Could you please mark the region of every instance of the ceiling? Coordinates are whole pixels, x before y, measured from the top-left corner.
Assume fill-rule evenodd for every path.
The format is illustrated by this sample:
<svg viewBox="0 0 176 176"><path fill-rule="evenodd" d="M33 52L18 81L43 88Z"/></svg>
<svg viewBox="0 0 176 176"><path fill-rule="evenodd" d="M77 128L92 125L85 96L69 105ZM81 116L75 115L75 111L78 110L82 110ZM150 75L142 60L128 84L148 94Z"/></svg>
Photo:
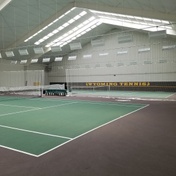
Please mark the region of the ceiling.
<svg viewBox="0 0 176 176"><path fill-rule="evenodd" d="M115 29L124 30L142 30L146 32L158 30L166 30L168 35L169 36L176 37L176 5L175 0L117 0L64 0L0 0L0 58L8 60L28 60L34 58L62 56L72 51L69 45L70 43L79 42L83 45L100 36L109 33ZM33 49L41 46L43 49L42 53L36 54ZM61 50L56 52L52 52L51 47L53 46L58 46ZM9 57L7 57L6 51L13 51L13 54ZM19 54L19 50L24 50L24 55Z"/></svg>

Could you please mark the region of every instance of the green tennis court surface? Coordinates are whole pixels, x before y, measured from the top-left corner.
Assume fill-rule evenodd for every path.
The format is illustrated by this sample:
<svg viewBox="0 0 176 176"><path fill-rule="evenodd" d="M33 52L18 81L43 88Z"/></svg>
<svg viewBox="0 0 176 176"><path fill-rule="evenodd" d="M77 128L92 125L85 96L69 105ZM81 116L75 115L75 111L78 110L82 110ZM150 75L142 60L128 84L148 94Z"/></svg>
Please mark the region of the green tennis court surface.
<svg viewBox="0 0 176 176"><path fill-rule="evenodd" d="M0 146L4 148L10 149L30 155L38 157L53 150L58 147L77 138L102 126L121 118L126 115L132 113L141 109L148 105L140 104L112 103L108 102L80 101L70 100L39 98L34 98L32 99L28 99L12 100L4 101L0 102Z"/></svg>

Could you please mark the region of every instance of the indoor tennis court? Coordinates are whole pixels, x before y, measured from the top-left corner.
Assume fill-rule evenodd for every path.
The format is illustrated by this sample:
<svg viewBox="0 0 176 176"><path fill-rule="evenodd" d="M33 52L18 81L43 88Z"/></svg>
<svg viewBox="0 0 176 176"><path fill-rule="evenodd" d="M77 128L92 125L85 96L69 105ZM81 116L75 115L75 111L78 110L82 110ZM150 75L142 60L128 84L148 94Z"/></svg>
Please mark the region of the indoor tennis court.
<svg viewBox="0 0 176 176"><path fill-rule="evenodd" d="M131 104L115 103L99 102L68 100L46 99L24 99L22 100L15 100L1 103L0 127L1 133L1 147L10 149L37 157L49 152L50 151L83 135L107 124L145 107L148 105L142 104ZM31 103L33 107L29 106Z"/></svg>
<svg viewBox="0 0 176 176"><path fill-rule="evenodd" d="M176 3L172 0L140 1L132 0L0 0L0 176L176 176L175 162L176 163L176 53Z"/></svg>

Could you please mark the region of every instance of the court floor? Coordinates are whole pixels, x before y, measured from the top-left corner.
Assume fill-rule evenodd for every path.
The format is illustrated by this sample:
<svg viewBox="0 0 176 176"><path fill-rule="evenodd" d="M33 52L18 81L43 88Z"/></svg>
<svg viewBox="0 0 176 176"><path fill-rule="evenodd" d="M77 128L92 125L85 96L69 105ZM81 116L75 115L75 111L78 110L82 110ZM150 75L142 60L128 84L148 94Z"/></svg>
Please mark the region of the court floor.
<svg viewBox="0 0 176 176"><path fill-rule="evenodd" d="M36 157L39 157L59 147L101 127L128 115L135 112L147 107L147 104L126 103L112 102L88 101L78 100L74 100L50 98L34 98L30 99L20 99L16 100L0 101L0 147L12 150Z"/></svg>
<svg viewBox="0 0 176 176"><path fill-rule="evenodd" d="M83 90L79 89L81 90L72 90L71 95L86 95L99 96L114 97L129 98L136 98L141 99L139 98L152 99L166 99L170 97L176 93L174 92L157 91L129 91L113 90L104 90L106 91L98 90Z"/></svg>

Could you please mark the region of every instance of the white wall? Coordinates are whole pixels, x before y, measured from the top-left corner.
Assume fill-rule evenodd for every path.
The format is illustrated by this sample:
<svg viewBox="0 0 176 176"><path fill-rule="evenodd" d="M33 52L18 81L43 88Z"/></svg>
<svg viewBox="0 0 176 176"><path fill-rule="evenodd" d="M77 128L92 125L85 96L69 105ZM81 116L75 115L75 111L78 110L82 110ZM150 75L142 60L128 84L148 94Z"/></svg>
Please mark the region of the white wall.
<svg viewBox="0 0 176 176"><path fill-rule="evenodd" d="M41 65L34 65L26 66L19 64L10 64L10 61L6 60L0 60L0 87L14 87L27 86L31 86L40 84L44 84L44 78L45 80L44 73L44 67Z"/></svg>
<svg viewBox="0 0 176 176"><path fill-rule="evenodd" d="M74 82L97 82L102 81L106 82L113 81L111 82L122 81L176 81L176 49L164 50L161 48L164 46L176 45L176 39L169 38L161 39L149 39L148 35L144 33L136 32L132 33L133 38L133 42L122 43L118 43L118 38L116 37L123 34L115 33L112 35L107 35L103 37L105 40L105 46L93 47L92 48L91 44L84 46L82 50L78 50L72 53L73 55L77 55L77 59L74 61L67 61L68 56L66 56L62 62L54 63L52 66L52 70L49 74L49 82L62 82L66 81L65 74L67 69L71 69L67 73L67 81ZM138 53L138 49L142 49L145 48L150 48L150 51ZM88 54L92 54L92 59L83 59L83 55L87 55ZM106 52L110 53L106 56L99 56L99 53L106 53ZM116 54L120 51L127 51L127 54Z"/></svg>

